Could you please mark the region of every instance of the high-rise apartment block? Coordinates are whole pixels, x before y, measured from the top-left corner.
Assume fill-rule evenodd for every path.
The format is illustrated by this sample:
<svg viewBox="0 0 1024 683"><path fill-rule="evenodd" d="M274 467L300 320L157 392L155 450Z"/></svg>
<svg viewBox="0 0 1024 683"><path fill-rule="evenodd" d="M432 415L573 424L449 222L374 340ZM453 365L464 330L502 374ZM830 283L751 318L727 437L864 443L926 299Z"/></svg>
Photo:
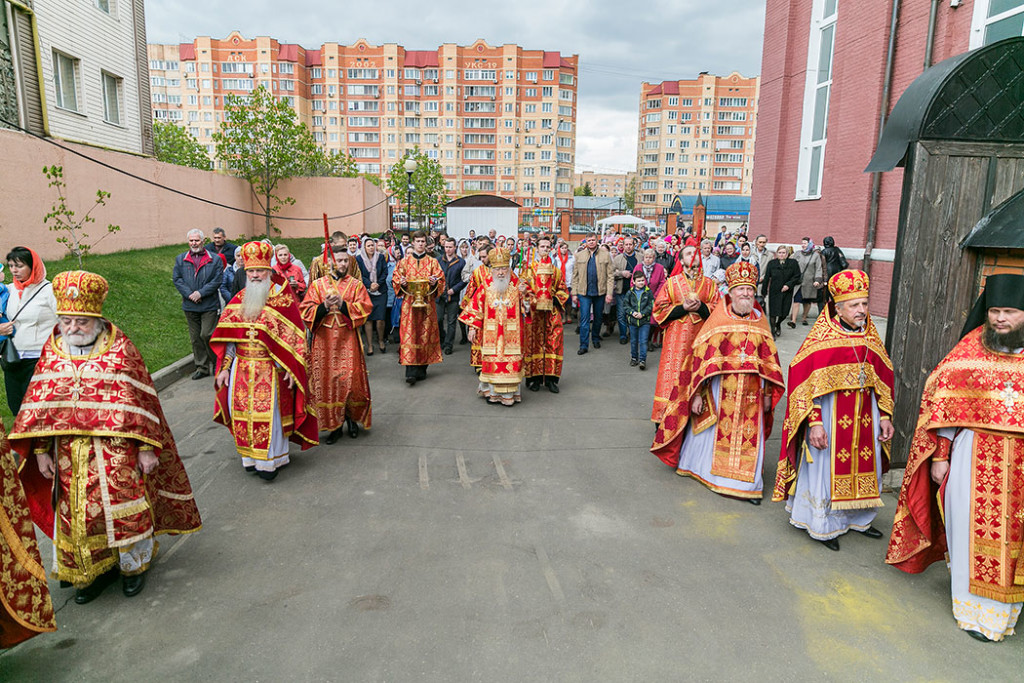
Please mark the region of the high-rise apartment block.
<svg viewBox="0 0 1024 683"><path fill-rule="evenodd" d="M659 84L641 83L637 163L639 180L636 207L643 214L661 213L668 208L677 194L750 195L758 98L760 85L760 77L746 78L735 72L723 77L703 73L693 80L665 81Z"/></svg>
<svg viewBox="0 0 1024 683"><path fill-rule="evenodd" d="M374 46L361 39L350 45L327 43L313 50L263 37L248 40L235 31L222 40L204 37L179 45L149 45L154 120L175 121L185 126L213 154L212 136L222 119L226 94L245 95L261 84L289 102L325 148L351 155L362 172L386 177L407 150L417 148L441 165L451 196L485 192L505 197L528 207L571 208L575 151L578 57L508 45L494 47L480 40L468 46L445 44L434 50L413 51L392 43Z"/></svg>
<svg viewBox="0 0 1024 683"><path fill-rule="evenodd" d="M630 182L636 178L636 172L620 173L600 173L589 171L583 171L575 174L574 187L583 187L589 184L594 196L601 197L623 197Z"/></svg>

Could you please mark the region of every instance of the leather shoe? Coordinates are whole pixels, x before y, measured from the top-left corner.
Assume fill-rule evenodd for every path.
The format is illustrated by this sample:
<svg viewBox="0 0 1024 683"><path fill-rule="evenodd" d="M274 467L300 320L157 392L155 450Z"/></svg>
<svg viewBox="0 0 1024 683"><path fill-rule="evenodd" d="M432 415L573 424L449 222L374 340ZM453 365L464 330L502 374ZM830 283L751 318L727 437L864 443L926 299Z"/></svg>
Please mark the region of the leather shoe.
<svg viewBox="0 0 1024 683"><path fill-rule="evenodd" d="M90 584L83 588L77 589L74 600L76 604L87 604L95 599L112 583L116 580L120 573L119 567L115 567L100 575Z"/></svg>
<svg viewBox="0 0 1024 683"><path fill-rule="evenodd" d="M324 440L325 444L330 445L336 443L341 435L342 431L342 426L329 433L327 437Z"/></svg>
<svg viewBox="0 0 1024 683"><path fill-rule="evenodd" d="M832 538L834 539L822 540L820 541L825 547L833 551L839 551L840 549L838 538Z"/></svg>
<svg viewBox="0 0 1024 683"><path fill-rule="evenodd" d="M256 472L256 469L254 465L250 466L244 466L244 469L246 472L251 474Z"/></svg>
<svg viewBox="0 0 1024 683"><path fill-rule="evenodd" d="M210 376L209 372L205 370L196 370L191 377L192 380L198 380Z"/></svg>
<svg viewBox="0 0 1024 683"><path fill-rule="evenodd" d="M748 500L749 503L756 506L760 506L762 502L760 498L753 498Z"/></svg>
<svg viewBox="0 0 1024 683"><path fill-rule="evenodd" d="M260 478L266 481L272 481L276 478L278 474L278 469L273 471L259 471L258 474Z"/></svg>
<svg viewBox="0 0 1024 683"><path fill-rule="evenodd" d="M408 377L404 380L411 386L413 386L417 382L417 378L415 377Z"/></svg>
<svg viewBox="0 0 1024 683"><path fill-rule="evenodd" d="M126 597L132 597L139 594L143 590L145 583L145 573L144 573L123 577L122 587L123 593Z"/></svg>
<svg viewBox="0 0 1024 683"><path fill-rule="evenodd" d="M540 387L540 386L539 382L532 382L527 384L527 388L531 391L535 392L539 391Z"/></svg>
<svg viewBox="0 0 1024 683"><path fill-rule="evenodd" d="M978 631L974 630L966 630L967 634L976 640L986 643L993 641L982 633Z"/></svg>
<svg viewBox="0 0 1024 683"><path fill-rule="evenodd" d="M348 419L345 423L348 428L348 434L350 438L354 439L358 437L359 433L359 426L354 420Z"/></svg>
<svg viewBox="0 0 1024 683"><path fill-rule="evenodd" d="M601 348L601 344L600 340L594 340L593 343L594 348Z"/></svg>
<svg viewBox="0 0 1024 683"><path fill-rule="evenodd" d="M883 537L883 533L879 530L872 526L869 526L869 528L860 532L862 534L870 538L878 539Z"/></svg>
<svg viewBox="0 0 1024 683"><path fill-rule="evenodd" d="M546 382L546 386L549 392L557 394L560 391L557 382Z"/></svg>
<svg viewBox="0 0 1024 683"><path fill-rule="evenodd" d="M619 344L621 345L625 345L629 343L629 339L620 338L619 340Z"/></svg>
<svg viewBox="0 0 1024 683"><path fill-rule="evenodd" d="M577 355L583 355L587 353L588 353L588 348L581 348L577 350Z"/></svg>

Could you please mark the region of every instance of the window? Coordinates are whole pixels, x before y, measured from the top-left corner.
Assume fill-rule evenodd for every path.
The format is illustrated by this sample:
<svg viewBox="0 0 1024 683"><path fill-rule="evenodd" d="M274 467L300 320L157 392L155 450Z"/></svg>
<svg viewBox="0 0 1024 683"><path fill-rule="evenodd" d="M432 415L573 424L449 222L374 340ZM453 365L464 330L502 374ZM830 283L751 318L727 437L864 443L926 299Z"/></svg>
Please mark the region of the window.
<svg viewBox="0 0 1024 683"><path fill-rule="evenodd" d="M56 103L58 107L73 111L79 111L78 100L78 85L77 80L78 60L54 50L53 55L53 77L56 96Z"/></svg>
<svg viewBox="0 0 1024 683"><path fill-rule="evenodd" d="M95 6L100 10L108 14L111 14L111 4L110 0L94 0Z"/></svg>
<svg viewBox="0 0 1024 683"><path fill-rule="evenodd" d="M322 67L314 67L311 71L311 78L316 79L322 79Z"/></svg>
<svg viewBox="0 0 1024 683"><path fill-rule="evenodd" d="M729 97L719 98L719 107L747 107L747 98Z"/></svg>
<svg viewBox="0 0 1024 683"><path fill-rule="evenodd" d="M376 80L379 76L379 71L376 69L347 69L347 76L349 79L370 80Z"/></svg>
<svg viewBox="0 0 1024 683"><path fill-rule="evenodd" d="M1024 0L977 0L974 4L974 11L969 45L971 49L993 43L1006 38L1024 36Z"/></svg>
<svg viewBox="0 0 1024 683"><path fill-rule="evenodd" d="M832 64L838 0L814 0L808 52L808 61L803 110L803 115L797 177L796 199L820 199L827 133L827 124L832 77Z"/></svg>

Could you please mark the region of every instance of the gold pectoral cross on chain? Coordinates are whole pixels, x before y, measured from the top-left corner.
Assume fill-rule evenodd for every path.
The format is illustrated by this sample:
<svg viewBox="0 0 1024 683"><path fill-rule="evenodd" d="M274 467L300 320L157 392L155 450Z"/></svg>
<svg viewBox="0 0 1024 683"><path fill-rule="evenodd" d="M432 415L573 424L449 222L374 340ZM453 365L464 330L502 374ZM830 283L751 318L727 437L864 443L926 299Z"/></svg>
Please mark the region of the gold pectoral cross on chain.
<svg viewBox="0 0 1024 683"><path fill-rule="evenodd" d="M1010 381L1005 381L1003 391L999 394L1006 409L1009 412L1013 410L1018 399L1021 399L1021 394L1013 388L1013 383Z"/></svg>

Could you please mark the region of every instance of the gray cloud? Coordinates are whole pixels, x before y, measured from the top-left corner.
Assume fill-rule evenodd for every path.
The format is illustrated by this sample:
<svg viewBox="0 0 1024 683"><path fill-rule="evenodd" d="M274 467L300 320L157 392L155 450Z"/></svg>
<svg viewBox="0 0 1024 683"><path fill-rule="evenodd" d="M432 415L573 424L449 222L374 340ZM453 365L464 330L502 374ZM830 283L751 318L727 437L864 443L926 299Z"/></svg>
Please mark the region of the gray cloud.
<svg viewBox="0 0 1024 683"><path fill-rule="evenodd" d="M528 49L556 50L580 56L577 162L581 168L633 169L635 165L636 125L640 83L694 77L700 70L722 75L737 71L746 76L759 74L765 0L649 0L641 5L616 1L519 0L513 3L473 3L438 0L429 3L395 0L373 3L253 0L243 4L226 0L149 0L146 4L148 41L158 43L190 42L195 36L223 37L235 29L247 36L266 35L312 48L329 41L350 44L362 37L375 44L393 41L409 49L432 49L442 43L470 44L480 37L493 45L516 43Z"/></svg>

